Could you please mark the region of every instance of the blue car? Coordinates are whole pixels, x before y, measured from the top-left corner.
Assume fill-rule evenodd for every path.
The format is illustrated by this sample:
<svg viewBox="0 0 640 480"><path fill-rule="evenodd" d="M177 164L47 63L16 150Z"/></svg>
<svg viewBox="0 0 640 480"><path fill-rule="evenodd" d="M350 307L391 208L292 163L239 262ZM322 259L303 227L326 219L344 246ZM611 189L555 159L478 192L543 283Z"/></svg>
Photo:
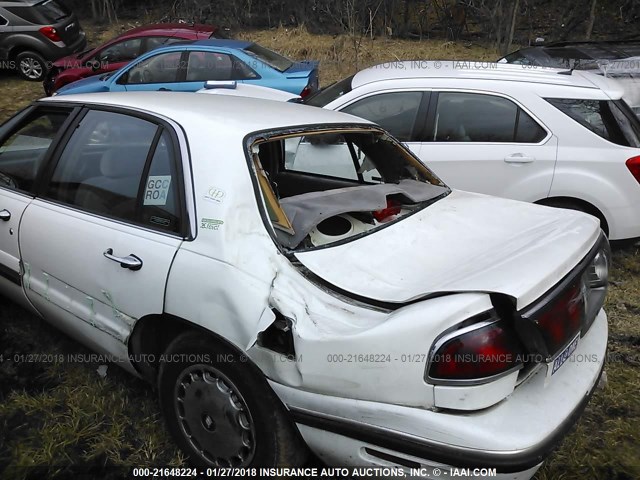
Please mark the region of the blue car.
<svg viewBox="0 0 640 480"><path fill-rule="evenodd" d="M58 90L58 95L84 93L151 90L193 92L202 89L208 80L228 80L278 89L305 97L317 90L319 85L318 62L312 61L295 62L253 42L233 40L211 40L183 42L155 49L142 56L115 72L76 81Z"/></svg>

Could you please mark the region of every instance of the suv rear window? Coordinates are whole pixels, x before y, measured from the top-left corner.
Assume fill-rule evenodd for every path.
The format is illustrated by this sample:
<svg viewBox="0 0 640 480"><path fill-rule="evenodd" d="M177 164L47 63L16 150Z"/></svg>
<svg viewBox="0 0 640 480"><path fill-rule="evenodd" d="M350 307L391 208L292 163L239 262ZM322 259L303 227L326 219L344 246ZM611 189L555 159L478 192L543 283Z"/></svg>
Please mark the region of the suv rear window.
<svg viewBox="0 0 640 480"><path fill-rule="evenodd" d="M46 0L33 6L18 6L4 7L10 12L33 24L39 24L41 25L55 23L71 15L71 11L61 2L58 0Z"/></svg>
<svg viewBox="0 0 640 480"><path fill-rule="evenodd" d="M321 90L306 99L303 103L312 106L323 107L352 90L352 81L355 75L352 75Z"/></svg>
<svg viewBox="0 0 640 480"><path fill-rule="evenodd" d="M580 124L608 141L623 146L640 148L640 122L628 105L622 100L592 100L570 99L545 99L551 104Z"/></svg>

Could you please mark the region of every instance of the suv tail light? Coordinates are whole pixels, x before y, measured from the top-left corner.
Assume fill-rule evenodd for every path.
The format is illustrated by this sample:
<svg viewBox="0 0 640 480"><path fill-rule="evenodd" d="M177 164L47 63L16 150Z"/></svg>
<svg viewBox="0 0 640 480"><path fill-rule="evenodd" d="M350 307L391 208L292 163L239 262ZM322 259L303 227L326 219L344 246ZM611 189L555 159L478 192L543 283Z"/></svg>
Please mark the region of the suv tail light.
<svg viewBox="0 0 640 480"><path fill-rule="evenodd" d="M54 42L61 42L62 40L57 31L54 27L50 26L47 26L40 28L39 31L50 40Z"/></svg>
<svg viewBox="0 0 640 480"><path fill-rule="evenodd" d="M476 384L486 383L496 376L521 368L524 351L514 331L503 321L490 320L455 331L444 337L435 345L434 352L431 356L428 371L429 380L434 383L441 381L464 381Z"/></svg>
<svg viewBox="0 0 640 480"><path fill-rule="evenodd" d="M640 156L636 156L629 159L628 159L626 163L627 167L630 171L634 178L640 183Z"/></svg>

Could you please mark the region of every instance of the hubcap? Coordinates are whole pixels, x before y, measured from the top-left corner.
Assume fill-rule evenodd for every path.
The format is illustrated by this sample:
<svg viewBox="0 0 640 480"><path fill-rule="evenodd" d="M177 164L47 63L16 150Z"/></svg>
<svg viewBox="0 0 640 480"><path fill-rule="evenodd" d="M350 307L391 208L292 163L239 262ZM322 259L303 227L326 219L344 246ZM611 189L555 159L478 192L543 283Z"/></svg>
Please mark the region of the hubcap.
<svg viewBox="0 0 640 480"><path fill-rule="evenodd" d="M253 421L247 404L235 385L221 372L211 365L191 365L181 373L175 386L175 410L181 430L195 451L210 465L240 467L249 465L255 455L255 431Z"/></svg>
<svg viewBox="0 0 640 480"><path fill-rule="evenodd" d="M41 63L35 59L30 57L20 60L20 69L22 73L26 76L31 79L36 79L40 77L43 73L43 67Z"/></svg>

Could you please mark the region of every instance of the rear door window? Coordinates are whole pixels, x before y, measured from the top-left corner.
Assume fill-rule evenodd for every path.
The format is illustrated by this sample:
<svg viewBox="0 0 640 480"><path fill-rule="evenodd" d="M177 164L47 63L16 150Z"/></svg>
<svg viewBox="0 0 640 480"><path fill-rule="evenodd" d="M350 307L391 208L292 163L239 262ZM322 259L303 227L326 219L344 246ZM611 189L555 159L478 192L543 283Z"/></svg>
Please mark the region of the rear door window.
<svg viewBox="0 0 640 480"><path fill-rule="evenodd" d="M115 63L124 62L128 62L138 57L140 54L142 39L128 39L114 44L103 50L98 54L96 59L100 62L110 62Z"/></svg>
<svg viewBox="0 0 640 480"><path fill-rule="evenodd" d="M4 17L0 16L0 26L4 26L8 24L8 22Z"/></svg>
<svg viewBox="0 0 640 480"><path fill-rule="evenodd" d="M126 84L133 84L169 83L178 81L178 76L181 70L182 64L182 51L176 52L169 52L153 56L141 61L130 70L126 75Z"/></svg>
<svg viewBox="0 0 640 480"><path fill-rule="evenodd" d="M60 157L47 187L45 197L77 208L90 213L169 232L177 233L181 232L180 198L178 189L180 182L177 177L176 157L172 138L165 128L144 119L114 112L90 111L82 120L71 137Z"/></svg>
<svg viewBox="0 0 640 480"><path fill-rule="evenodd" d="M622 100L613 101L609 100L556 99L545 99L552 105L581 125L604 139L621 146L640 147L640 122L628 105Z"/></svg>
<svg viewBox="0 0 640 480"><path fill-rule="evenodd" d="M346 107L341 111L369 120L378 124L388 131L401 141L413 141L413 133L418 111L422 98L422 92L391 92L368 97L358 101Z"/></svg>
<svg viewBox="0 0 640 480"><path fill-rule="evenodd" d="M547 136L547 132L529 115L512 101L503 97L493 95L458 92L440 92L438 96L435 117L427 141L444 142L506 143L539 143Z"/></svg>
<svg viewBox="0 0 640 480"><path fill-rule="evenodd" d="M258 76L245 63L240 61L234 56L222 53L198 51L192 51L189 55L186 77L186 82L216 80L240 80L256 78Z"/></svg>

